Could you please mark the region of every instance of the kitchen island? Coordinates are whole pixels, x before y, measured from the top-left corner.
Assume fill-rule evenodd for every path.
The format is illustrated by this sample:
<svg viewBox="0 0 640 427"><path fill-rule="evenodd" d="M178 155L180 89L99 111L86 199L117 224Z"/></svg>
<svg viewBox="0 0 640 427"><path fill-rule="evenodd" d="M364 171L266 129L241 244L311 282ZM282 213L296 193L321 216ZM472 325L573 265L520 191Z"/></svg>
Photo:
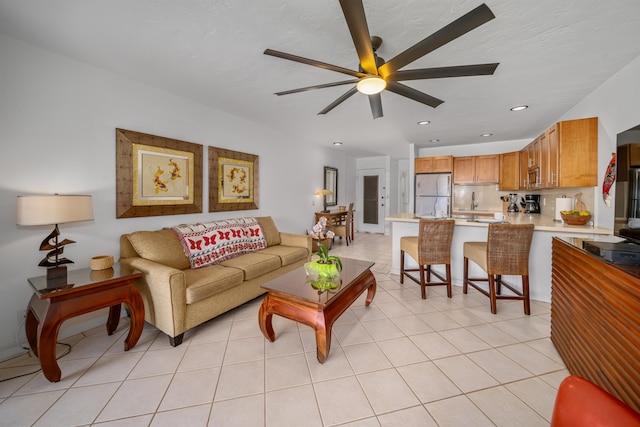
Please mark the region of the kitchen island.
<svg viewBox="0 0 640 427"><path fill-rule="evenodd" d="M554 221L552 217L539 214L507 213L505 221L516 224L534 224L534 233L532 241L529 262L530 297L534 300L551 302L551 268L552 238L556 236L603 240L616 240L612 235L612 230L588 225L582 226L571 226ZM456 222L453 237L451 252L451 263L452 283L457 286L462 286L463 278L463 244L467 241L487 241L488 222L476 222L490 219L492 214L488 212L470 212L455 212L453 216ZM416 236L418 232L418 225L420 218L411 213L403 213L384 218L391 223L392 241L392 261L390 273L398 275L400 271L400 238L404 236ZM470 262L470 275L474 276L483 274L482 270ZM417 264L408 256L406 260L408 268L412 268ZM510 278L518 287L521 283L519 278ZM435 271L444 271L443 266L434 266Z"/></svg>

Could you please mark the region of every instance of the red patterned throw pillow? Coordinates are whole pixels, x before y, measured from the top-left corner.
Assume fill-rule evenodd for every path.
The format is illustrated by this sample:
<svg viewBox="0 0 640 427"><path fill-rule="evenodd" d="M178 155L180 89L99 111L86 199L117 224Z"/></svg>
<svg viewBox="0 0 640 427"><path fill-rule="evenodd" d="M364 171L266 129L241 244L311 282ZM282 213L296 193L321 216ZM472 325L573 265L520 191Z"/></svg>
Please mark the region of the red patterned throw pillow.
<svg viewBox="0 0 640 427"><path fill-rule="evenodd" d="M247 253L263 249L267 247L266 239L259 223L255 218L241 218L201 223L180 225L172 228L182 244L186 255L189 260L191 268L198 268L219 263L225 260Z"/></svg>

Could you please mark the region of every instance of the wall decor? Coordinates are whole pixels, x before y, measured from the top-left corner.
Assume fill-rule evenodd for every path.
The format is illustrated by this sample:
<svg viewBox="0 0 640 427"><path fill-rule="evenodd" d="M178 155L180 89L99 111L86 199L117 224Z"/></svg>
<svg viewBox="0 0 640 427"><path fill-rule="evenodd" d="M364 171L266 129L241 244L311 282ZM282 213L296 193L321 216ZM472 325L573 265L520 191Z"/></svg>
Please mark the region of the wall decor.
<svg viewBox="0 0 640 427"><path fill-rule="evenodd" d="M338 198L338 169L334 167L324 166L324 189L331 191L331 194L325 196L325 206L336 206Z"/></svg>
<svg viewBox="0 0 640 427"><path fill-rule="evenodd" d="M202 183L203 145L121 129L116 129L116 217L121 218L198 213L202 213Z"/></svg>
<svg viewBox="0 0 640 427"><path fill-rule="evenodd" d="M259 156L215 147L209 147L209 212L240 210L258 209L259 169Z"/></svg>

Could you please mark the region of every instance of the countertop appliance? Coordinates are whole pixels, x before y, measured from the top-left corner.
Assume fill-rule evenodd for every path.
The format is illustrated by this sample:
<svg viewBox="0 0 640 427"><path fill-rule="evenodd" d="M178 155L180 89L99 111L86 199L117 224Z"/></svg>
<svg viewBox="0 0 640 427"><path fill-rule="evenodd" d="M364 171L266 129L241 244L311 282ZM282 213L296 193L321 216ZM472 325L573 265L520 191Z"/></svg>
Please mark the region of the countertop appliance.
<svg viewBox="0 0 640 427"><path fill-rule="evenodd" d="M525 209L525 213L532 214L534 213L537 214L541 213L540 206L540 195L530 194L525 195L521 206Z"/></svg>
<svg viewBox="0 0 640 427"><path fill-rule="evenodd" d="M518 212L520 211L517 205L518 200L518 196L517 193L510 193L508 197L510 203L507 209L507 212L514 213L514 212Z"/></svg>
<svg viewBox="0 0 640 427"><path fill-rule="evenodd" d="M451 207L451 173L427 173L425 174L415 174L415 214L423 216L449 216Z"/></svg>

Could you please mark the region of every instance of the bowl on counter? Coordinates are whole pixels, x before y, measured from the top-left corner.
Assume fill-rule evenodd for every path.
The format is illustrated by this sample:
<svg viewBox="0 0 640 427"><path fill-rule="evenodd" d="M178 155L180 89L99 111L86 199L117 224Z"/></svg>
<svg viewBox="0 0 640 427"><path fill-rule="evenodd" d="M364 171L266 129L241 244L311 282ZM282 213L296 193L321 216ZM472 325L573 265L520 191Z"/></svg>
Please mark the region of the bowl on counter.
<svg viewBox="0 0 640 427"><path fill-rule="evenodd" d="M562 213L561 211L561 216L565 224L572 225L584 225L588 223L591 219L593 217L589 214L590 215L578 215Z"/></svg>

